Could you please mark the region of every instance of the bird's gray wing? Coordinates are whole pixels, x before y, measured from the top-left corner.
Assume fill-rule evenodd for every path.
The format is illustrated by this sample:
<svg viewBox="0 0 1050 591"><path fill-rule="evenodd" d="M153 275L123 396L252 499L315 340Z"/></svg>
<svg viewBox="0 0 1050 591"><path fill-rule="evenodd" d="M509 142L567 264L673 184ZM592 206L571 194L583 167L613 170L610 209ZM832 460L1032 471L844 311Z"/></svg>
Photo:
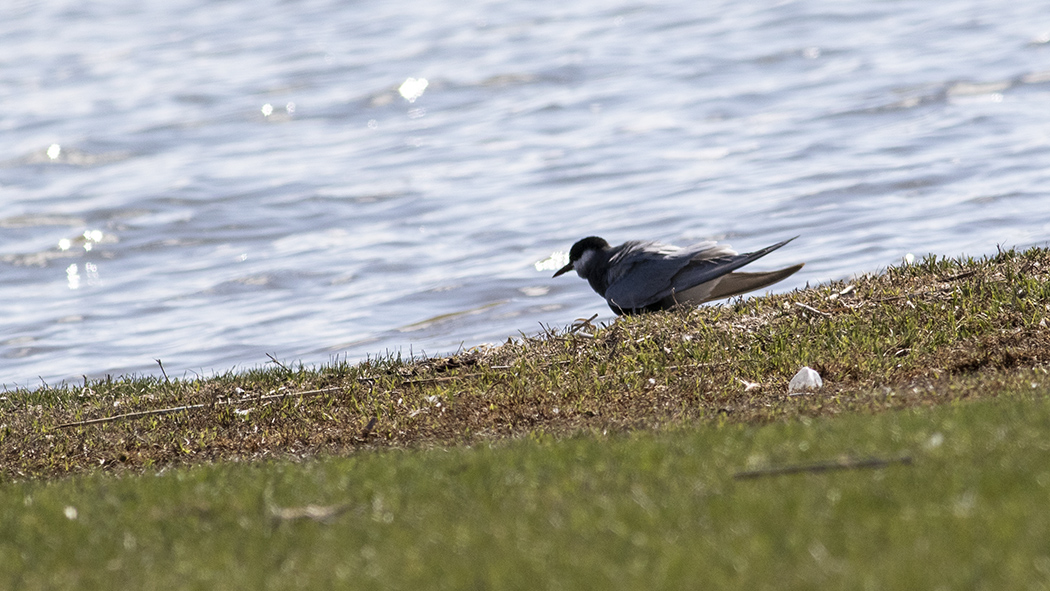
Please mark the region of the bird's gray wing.
<svg viewBox="0 0 1050 591"><path fill-rule="evenodd" d="M713 280L702 283L693 288L682 291L676 291L673 298L675 302L682 304L697 305L711 301L728 298L764 288L779 282L795 273L805 265L800 263L778 270L754 273L738 271L727 273Z"/></svg>
<svg viewBox="0 0 1050 591"><path fill-rule="evenodd" d="M687 270L689 276L695 275L690 269L702 266L714 268L721 261L738 255L727 246L708 241L682 248L653 242L627 242L609 259L608 287L605 294L606 299L620 308L625 310L640 309L656 303L677 291L685 289L680 278ZM711 277L716 277L722 273L713 273Z"/></svg>
<svg viewBox="0 0 1050 591"><path fill-rule="evenodd" d="M611 279L606 295L607 300L623 309L641 309L656 303L676 293L683 292L736 270L787 244L792 238L751 253L738 254L726 245L720 245L713 242L704 242L680 249L652 243L637 243L636 248L623 253L624 260L632 263L619 277Z"/></svg>
<svg viewBox="0 0 1050 591"><path fill-rule="evenodd" d="M792 238L751 253L737 254L731 251L732 254L709 256L700 255L691 260L689 264L672 278L672 288L674 293L683 292L726 275L762 257L783 246L796 238ZM782 279L798 270L799 266L784 275ZM737 293L744 293L748 289Z"/></svg>

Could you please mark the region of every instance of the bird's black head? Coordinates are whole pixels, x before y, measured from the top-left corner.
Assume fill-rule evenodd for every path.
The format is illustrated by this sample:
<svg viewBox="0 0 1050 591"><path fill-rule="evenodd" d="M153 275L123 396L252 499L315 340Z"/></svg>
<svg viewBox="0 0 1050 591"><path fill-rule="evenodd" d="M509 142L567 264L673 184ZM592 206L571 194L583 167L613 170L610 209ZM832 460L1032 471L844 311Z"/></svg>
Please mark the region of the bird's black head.
<svg viewBox="0 0 1050 591"><path fill-rule="evenodd" d="M598 250L603 250L609 248L609 243L602 238L595 236L590 236L576 242L571 248L569 254L569 262L555 273L553 277L557 277L575 268L575 263L581 259L587 251Z"/></svg>
<svg viewBox="0 0 1050 591"><path fill-rule="evenodd" d="M587 250L602 250L609 247L609 243L602 238L595 236L591 236L578 241L571 247L569 255L571 262L575 262L580 259Z"/></svg>

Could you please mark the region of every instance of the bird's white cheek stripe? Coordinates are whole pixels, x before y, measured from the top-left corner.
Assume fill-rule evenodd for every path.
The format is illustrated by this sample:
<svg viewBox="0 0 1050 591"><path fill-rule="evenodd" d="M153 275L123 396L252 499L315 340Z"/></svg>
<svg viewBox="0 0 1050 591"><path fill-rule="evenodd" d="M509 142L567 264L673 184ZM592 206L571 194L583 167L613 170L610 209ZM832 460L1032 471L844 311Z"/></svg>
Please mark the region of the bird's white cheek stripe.
<svg viewBox="0 0 1050 591"><path fill-rule="evenodd" d="M574 268L579 276L584 277L584 271L587 267L595 254L593 250L587 250L582 253L580 258L574 263Z"/></svg>

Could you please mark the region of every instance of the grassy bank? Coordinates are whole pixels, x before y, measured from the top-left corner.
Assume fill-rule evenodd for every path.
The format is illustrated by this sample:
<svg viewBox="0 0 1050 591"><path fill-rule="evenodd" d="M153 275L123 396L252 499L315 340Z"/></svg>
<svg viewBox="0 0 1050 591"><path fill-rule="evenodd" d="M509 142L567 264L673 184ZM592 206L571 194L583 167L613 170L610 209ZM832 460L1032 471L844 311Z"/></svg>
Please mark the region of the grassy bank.
<svg viewBox="0 0 1050 591"><path fill-rule="evenodd" d="M533 588L656 589L707 588L753 589L1050 588L1050 520L1043 509L1050 495L1050 380L1047 376L1050 252L1035 249L978 260L929 259L875 276L721 306L631 318L601 328L585 324L451 357L308 368L281 366L205 379L117 378L58 388L4 391L0 405L0 588L442 589ZM789 397L786 383L803 364L820 370L826 386L818 393Z"/></svg>
<svg viewBox="0 0 1050 591"><path fill-rule="evenodd" d="M750 424L855 411L870 412L994 395L1033 381L1044 385L1044 375L1015 374L1017 368L1041 368L1050 357L1050 281L1050 254L1041 248L978 260L929 259L872 276L722 306L628 318L603 327L584 325L441 359L385 360L311 368L274 364L265 369L200 379L116 378L65 387L6 391L0 398L0 479L11 480L103 471L122 472L222 461L343 455L359 449L424 447L479 443L538 434L559 435L726 422ZM819 370L827 385L818 395L787 396L786 383L803 364Z"/></svg>

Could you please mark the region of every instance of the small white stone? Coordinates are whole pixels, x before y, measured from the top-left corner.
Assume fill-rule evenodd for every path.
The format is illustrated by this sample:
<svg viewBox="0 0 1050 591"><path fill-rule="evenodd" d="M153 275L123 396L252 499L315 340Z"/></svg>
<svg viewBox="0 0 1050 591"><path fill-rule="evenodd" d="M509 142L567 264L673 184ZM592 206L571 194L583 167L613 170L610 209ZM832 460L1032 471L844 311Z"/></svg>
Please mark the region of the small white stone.
<svg viewBox="0 0 1050 591"><path fill-rule="evenodd" d="M807 366L800 369L798 373L790 380L788 387L788 391L790 395L796 395L811 391L819 390L824 385L819 373Z"/></svg>
<svg viewBox="0 0 1050 591"><path fill-rule="evenodd" d="M931 450L935 449L939 447L943 444L945 438L940 432L936 432L931 435L929 439L925 442L924 447L927 450Z"/></svg>

